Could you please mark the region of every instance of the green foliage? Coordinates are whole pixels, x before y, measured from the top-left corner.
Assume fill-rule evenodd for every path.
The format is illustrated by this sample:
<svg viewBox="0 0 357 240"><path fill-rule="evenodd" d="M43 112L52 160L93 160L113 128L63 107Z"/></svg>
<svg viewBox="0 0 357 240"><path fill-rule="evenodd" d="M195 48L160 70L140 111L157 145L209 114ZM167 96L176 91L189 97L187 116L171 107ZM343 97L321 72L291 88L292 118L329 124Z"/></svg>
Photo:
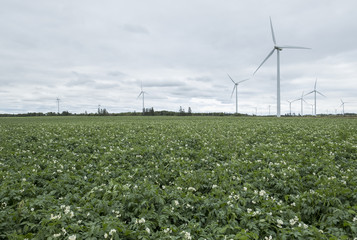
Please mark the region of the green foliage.
<svg viewBox="0 0 357 240"><path fill-rule="evenodd" d="M357 234L357 123L355 119L341 118L296 119L216 117L55 117L33 118L0 118L0 239L353 239Z"/></svg>

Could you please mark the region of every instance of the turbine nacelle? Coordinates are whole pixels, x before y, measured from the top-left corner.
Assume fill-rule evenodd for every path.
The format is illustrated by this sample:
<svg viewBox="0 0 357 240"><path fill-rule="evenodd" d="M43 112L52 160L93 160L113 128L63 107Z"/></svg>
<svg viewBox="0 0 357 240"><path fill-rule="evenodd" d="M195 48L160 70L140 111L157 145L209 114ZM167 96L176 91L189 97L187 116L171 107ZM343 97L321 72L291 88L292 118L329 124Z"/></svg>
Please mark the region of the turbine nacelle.
<svg viewBox="0 0 357 240"><path fill-rule="evenodd" d="M340 98L341 103L340 108L342 105L343 107L345 103L349 103L347 102L345 102L341 99Z"/></svg>

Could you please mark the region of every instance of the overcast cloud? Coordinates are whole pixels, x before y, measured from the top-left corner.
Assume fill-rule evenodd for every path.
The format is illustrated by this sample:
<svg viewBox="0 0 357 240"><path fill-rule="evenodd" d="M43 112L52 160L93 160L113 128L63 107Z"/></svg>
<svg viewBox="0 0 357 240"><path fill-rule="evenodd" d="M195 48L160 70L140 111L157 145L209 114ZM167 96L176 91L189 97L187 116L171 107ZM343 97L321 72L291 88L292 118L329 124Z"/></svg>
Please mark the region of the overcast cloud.
<svg viewBox="0 0 357 240"><path fill-rule="evenodd" d="M273 48L269 22L271 15L278 44L311 47L311 51L287 49L281 52L281 89L282 115L289 112L288 100L299 98L303 92L312 91L317 77L317 87L326 97L318 96L317 107L319 113L338 113L342 111L340 99L346 102L344 112L357 112L357 0L289 0L216 1L210 0L181 1L163 0L138 1L108 0L99 1L91 0L31 0L0 0L0 113L53 112L57 111L56 97L60 98L60 110L74 113L95 112L99 104L110 112L141 111L142 102L139 98L141 83L145 92L145 107L152 107L156 110L178 111L181 105L186 110L189 106L195 112L235 112L235 99L231 97L233 85L226 73L237 81L247 78L252 78L239 86L239 113L249 113L267 114L271 105L271 114L276 114L276 53L252 77L253 72ZM293 102L291 112L300 113L300 102ZM311 113L311 105L305 104L304 113ZM308 103L313 103L313 95L305 97Z"/></svg>

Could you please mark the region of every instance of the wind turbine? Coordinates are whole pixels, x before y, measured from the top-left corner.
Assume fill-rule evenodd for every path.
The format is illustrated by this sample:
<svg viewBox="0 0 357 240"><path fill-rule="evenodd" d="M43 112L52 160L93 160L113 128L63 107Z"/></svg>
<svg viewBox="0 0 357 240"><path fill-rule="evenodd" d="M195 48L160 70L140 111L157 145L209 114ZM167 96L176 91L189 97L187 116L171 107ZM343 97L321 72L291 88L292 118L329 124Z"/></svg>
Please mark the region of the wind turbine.
<svg viewBox="0 0 357 240"><path fill-rule="evenodd" d="M236 115L238 112L238 88L237 88L239 84L245 81L249 80L250 79L245 79L238 82L235 82L227 72L227 74L228 76L234 84L233 90L231 95L231 99L235 90L236 92Z"/></svg>
<svg viewBox="0 0 357 240"><path fill-rule="evenodd" d="M276 49L277 53L277 117L280 117L280 92L280 51L282 51L284 49L310 49L310 48L294 46L277 45L274 33L271 17L270 19L270 24L273 42L274 43L274 47L273 49L254 72L253 75L254 76L255 74L259 69L270 57L274 52Z"/></svg>
<svg viewBox="0 0 357 240"><path fill-rule="evenodd" d="M308 103L304 100L303 96L304 98L304 92L302 92L302 94L300 98L293 100L296 101L300 100L301 102L301 116L303 116L303 102Z"/></svg>
<svg viewBox="0 0 357 240"><path fill-rule="evenodd" d="M314 114L316 117L316 93L317 93L325 97L326 97L325 95L320 92L316 90L317 79L316 77L314 88L314 90L306 94L305 96L310 94L313 93L314 93Z"/></svg>
<svg viewBox="0 0 357 240"><path fill-rule="evenodd" d="M289 101L289 114L291 117L291 103L296 101L300 99L296 99L291 101L287 100L288 103Z"/></svg>
<svg viewBox="0 0 357 240"><path fill-rule="evenodd" d="M143 112L143 116L145 113L144 100L144 96L146 93L144 90L143 92L142 83L141 81L141 91L139 95L138 94L138 99L142 94L142 102L143 108L142 106Z"/></svg>
<svg viewBox="0 0 357 240"><path fill-rule="evenodd" d="M340 100L341 102L340 108L342 105L343 110L342 113L344 116L344 107L345 103L349 103L348 102L344 102L341 98Z"/></svg>
<svg viewBox="0 0 357 240"><path fill-rule="evenodd" d="M57 100L58 111L58 115L59 113L59 104L60 100L57 96L56 102Z"/></svg>

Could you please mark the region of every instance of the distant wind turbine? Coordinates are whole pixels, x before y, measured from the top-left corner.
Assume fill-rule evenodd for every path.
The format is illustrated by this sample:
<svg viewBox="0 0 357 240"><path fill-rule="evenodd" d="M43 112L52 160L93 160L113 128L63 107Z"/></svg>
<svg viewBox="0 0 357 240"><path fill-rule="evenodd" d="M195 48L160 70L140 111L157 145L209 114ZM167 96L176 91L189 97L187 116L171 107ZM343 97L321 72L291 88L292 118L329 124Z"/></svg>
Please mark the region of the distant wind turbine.
<svg viewBox="0 0 357 240"><path fill-rule="evenodd" d="M281 113L280 108L281 110L280 103L280 51L284 49L310 49L310 48L294 46L289 46L279 45L279 47L276 43L271 17L270 20L270 24L273 42L274 43L274 47L273 49L254 72L253 75L254 76L255 74L259 69L270 57L274 52L276 49L277 51L277 117L281 117Z"/></svg>
<svg viewBox="0 0 357 240"><path fill-rule="evenodd" d="M342 112L343 116L345 114L344 111L345 113L344 108L345 103L349 103L347 102L345 102L341 99L340 98L341 103L340 108L342 105L343 111Z"/></svg>
<svg viewBox="0 0 357 240"><path fill-rule="evenodd" d="M300 100L301 102L301 116L303 116L303 102L307 103L304 99L304 92L302 92L302 94L300 98L293 100L296 101Z"/></svg>
<svg viewBox="0 0 357 240"><path fill-rule="evenodd" d="M144 97L146 93L144 90L143 92L142 83L141 81L141 91L139 95L138 94L138 99L142 94L142 102L143 108L142 106L143 114L144 116L145 113L145 108L144 101Z"/></svg>
<svg viewBox="0 0 357 240"><path fill-rule="evenodd" d="M306 94L305 96L310 94L313 93L314 93L314 113L315 117L317 113L316 110L316 93L320 94L322 96L326 97L325 95L320 92L316 90L317 79L316 77L314 88L314 90Z"/></svg>
<svg viewBox="0 0 357 240"><path fill-rule="evenodd" d="M60 100L57 96L56 102L57 100L58 111L58 115L59 113L59 104Z"/></svg>
<svg viewBox="0 0 357 240"><path fill-rule="evenodd" d="M289 101L289 115L291 115L291 103L296 101L300 99L296 99L291 101L287 100L288 103Z"/></svg>
<svg viewBox="0 0 357 240"><path fill-rule="evenodd" d="M243 82L248 80L250 79L245 79L238 82L235 82L227 72L227 74L228 76L234 84L233 90L231 95L231 99L235 90L236 92L236 114L238 114L238 85Z"/></svg>

